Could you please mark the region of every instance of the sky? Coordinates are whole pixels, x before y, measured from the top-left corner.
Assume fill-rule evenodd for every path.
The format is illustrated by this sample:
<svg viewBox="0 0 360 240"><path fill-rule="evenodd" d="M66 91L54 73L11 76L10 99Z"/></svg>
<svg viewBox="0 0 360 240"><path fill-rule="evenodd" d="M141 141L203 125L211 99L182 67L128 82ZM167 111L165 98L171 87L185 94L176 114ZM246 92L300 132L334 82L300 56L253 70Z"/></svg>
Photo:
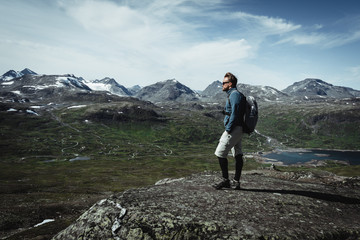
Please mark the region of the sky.
<svg viewBox="0 0 360 240"><path fill-rule="evenodd" d="M0 0L0 75L10 70L21 71L26 67L40 74L71 74L89 80L101 79L107 77L113 78L119 83L127 87L136 85L145 86L161 81L174 78L183 84L195 90L203 90L214 81L223 79L224 73L229 72L235 74L241 83L274 87L281 90L294 83L309 78L318 78L334 85L350 87L360 91L360 1L356 0L195 0L13 0Z"/></svg>

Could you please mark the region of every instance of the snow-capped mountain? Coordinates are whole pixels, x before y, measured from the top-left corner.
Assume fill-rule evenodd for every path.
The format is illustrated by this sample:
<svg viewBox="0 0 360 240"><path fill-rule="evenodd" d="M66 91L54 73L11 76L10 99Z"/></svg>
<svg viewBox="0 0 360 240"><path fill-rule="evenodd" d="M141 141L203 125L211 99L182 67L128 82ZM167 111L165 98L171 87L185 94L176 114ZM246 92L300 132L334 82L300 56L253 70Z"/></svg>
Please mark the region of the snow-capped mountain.
<svg viewBox="0 0 360 240"><path fill-rule="evenodd" d="M201 96L196 92L174 79L162 81L142 88L137 85L128 89L112 78L106 78L99 80L89 81L71 74L59 75L40 75L27 68L19 72L11 70L0 76L0 94L5 101L11 99L25 99L33 101L37 99L48 99L52 98L60 101L61 97L77 100L74 93L95 93L91 96L87 94L86 98L96 101L95 95L99 96L112 95L116 97L125 96L130 96L155 103L172 101L176 103L181 102L198 101L223 103L226 99L226 95L222 90L222 85L221 81L215 81L208 86L205 90L201 92ZM319 79L315 79L310 78L302 81L296 82L282 91L276 89L268 86L257 86L239 83L236 87L246 96L253 96L259 101L292 101L295 99L305 99L309 101L313 99L326 98L347 98L360 97L360 91L345 87L335 86Z"/></svg>
<svg viewBox="0 0 360 240"><path fill-rule="evenodd" d="M155 83L155 84L144 87L134 96L140 99L148 101L155 103L156 102L170 101L182 102L198 100L199 95L195 92L186 86L174 79L169 79L171 80L167 80Z"/></svg>
<svg viewBox="0 0 360 240"><path fill-rule="evenodd" d="M92 90L97 91L107 91L113 94L120 96L129 96L133 94L125 87L117 82L115 79L106 77L106 78L100 80L88 81L84 81L88 87L89 86Z"/></svg>
<svg viewBox="0 0 360 240"><path fill-rule="evenodd" d="M345 98L360 97L360 91L345 87L335 86L324 81L319 79L308 78L298 82L296 82L282 91L292 96L303 97L307 98L308 97L320 97L341 98Z"/></svg>
<svg viewBox="0 0 360 240"><path fill-rule="evenodd" d="M31 70L27 68L26 68L21 71L10 70L1 76L0 77L0 82L3 81L9 81L15 78L21 77L28 74L37 75L37 73L36 73Z"/></svg>
<svg viewBox="0 0 360 240"><path fill-rule="evenodd" d="M27 74L20 77L4 82L0 82L2 92L3 91L17 91L27 93L35 91L42 90L48 88L66 88L74 90L85 90L89 91L91 90L87 85L83 83L83 79L70 74L62 75L39 75Z"/></svg>
<svg viewBox="0 0 360 240"><path fill-rule="evenodd" d="M96 96L103 100L108 99L107 95L113 95L115 99L118 96L128 96L132 95L129 90L111 78L105 78L100 80L88 81L81 77L77 77L73 74L57 75L39 75L29 69L25 69L20 72L13 71L12 69L0 77L0 94L3 98L3 101L34 101L47 99L53 101L58 102L62 99L70 99L75 102L78 97L79 101L89 100L96 101ZM77 93L84 93L81 96Z"/></svg>
<svg viewBox="0 0 360 240"><path fill-rule="evenodd" d="M0 81L0 92L2 96L7 96L7 98L18 99L27 99L31 101L35 101L43 99L52 99L56 100L66 95L70 95L76 92L92 91L87 85L83 83L83 79L70 74L64 75L41 75L27 74L20 77L15 78L11 80L5 81Z"/></svg>

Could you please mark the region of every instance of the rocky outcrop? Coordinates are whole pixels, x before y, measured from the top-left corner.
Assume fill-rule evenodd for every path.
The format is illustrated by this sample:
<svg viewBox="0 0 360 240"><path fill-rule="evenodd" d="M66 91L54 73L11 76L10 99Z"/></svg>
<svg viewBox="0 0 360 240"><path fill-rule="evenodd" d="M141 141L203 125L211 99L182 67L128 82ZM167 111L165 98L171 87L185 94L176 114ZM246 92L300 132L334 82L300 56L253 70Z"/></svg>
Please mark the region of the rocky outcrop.
<svg viewBox="0 0 360 240"><path fill-rule="evenodd" d="M245 172L242 177L242 190L227 189L223 190L216 190L210 186L219 180L219 173L206 172L179 179L166 179L146 188L132 189L110 197L95 204L74 223L54 237L54 239L359 239L360 235L360 190L358 178L342 178L330 174L300 173L285 173L274 170L272 171L263 171Z"/></svg>

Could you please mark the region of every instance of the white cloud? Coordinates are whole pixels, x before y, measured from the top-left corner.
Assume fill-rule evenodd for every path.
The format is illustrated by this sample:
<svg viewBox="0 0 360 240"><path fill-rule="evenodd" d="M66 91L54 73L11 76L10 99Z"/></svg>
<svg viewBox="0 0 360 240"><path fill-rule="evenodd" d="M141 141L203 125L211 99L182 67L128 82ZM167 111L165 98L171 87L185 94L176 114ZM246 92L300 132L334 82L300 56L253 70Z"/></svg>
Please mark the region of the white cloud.
<svg viewBox="0 0 360 240"><path fill-rule="evenodd" d="M354 17L345 17L334 22L331 22L326 25L321 24L317 24L304 28L298 30L290 33L283 39L277 42L277 44L290 43L297 45L312 45L321 48L326 48L328 49L342 46L359 41L360 39L360 16L356 16Z"/></svg>
<svg viewBox="0 0 360 240"><path fill-rule="evenodd" d="M192 83L193 86L201 89L206 87L212 77L208 74L219 74L219 70L251 56L254 49L243 39L228 40L224 39L215 40L201 39L194 35L198 26L188 23L179 15L178 8L184 1L178 1L170 3L166 1L157 1L147 6L142 6L142 8L132 9L127 6L118 5L112 2L89 0L63 5L63 7L69 15L82 26L96 36L98 40L104 39L104 43L109 44L101 50L109 54L102 57L106 60L113 59L121 67L122 71L115 71L121 78L118 82L135 77L144 81L140 84L149 84L161 80L174 77L186 83ZM182 4L182 12L188 14L195 9ZM194 83L194 79L206 81ZM113 48L113 53L105 48ZM175 17L167 21L168 17ZM87 41L95 41L90 39Z"/></svg>
<svg viewBox="0 0 360 240"><path fill-rule="evenodd" d="M325 35L314 33L310 34L294 34L277 42L277 44L281 44L289 42L294 44L297 45L315 45L319 44L323 42L327 39Z"/></svg>
<svg viewBox="0 0 360 240"><path fill-rule="evenodd" d="M210 66L218 65L219 64L223 65L227 65L240 60L245 59L251 56L251 51L252 49L249 43L247 43L245 39L230 41L232 40L223 40L211 42L206 42L198 44L177 53L172 56L172 63L175 68L182 67L182 68L187 66L193 68L194 66L201 67L198 65L205 65L206 68Z"/></svg>
<svg viewBox="0 0 360 240"><path fill-rule="evenodd" d="M290 43L297 45L314 45L323 48L330 48L342 46L350 43L355 42L360 40L360 30L355 32L347 33L320 33L316 32L308 33L297 33L287 37L277 42L277 44Z"/></svg>
<svg viewBox="0 0 360 240"><path fill-rule="evenodd" d="M141 11L132 9L127 6L118 5L112 2L106 1L86 0L88 1L80 1L75 4L69 4L63 5L69 15L86 29L91 32L111 40L120 44L126 44L126 47L132 47L137 48L148 44L155 43L159 40L164 39L168 39L169 36L177 35L176 31L172 29L170 24L163 23L150 16L143 14Z"/></svg>
<svg viewBox="0 0 360 240"><path fill-rule="evenodd" d="M301 28L301 25L297 25L290 22L284 19L280 18L275 18L266 16L262 16L250 14L243 12L235 12L232 17L236 18L242 21L243 22L240 23L249 25L251 27L251 31L260 31L259 33L266 35L270 35L287 33L298 29Z"/></svg>
<svg viewBox="0 0 360 240"><path fill-rule="evenodd" d="M170 78L175 78L192 88L203 89L213 81L221 79L226 71L236 72L246 83L268 85L278 87L292 77L283 75L296 75L295 71L290 71L276 64L283 59L290 59L287 69L295 70L304 67L295 61L311 61L307 59L293 59L297 51L308 50L307 46L323 47L327 51L336 46L341 46L358 41L360 37L359 23L347 30L341 26L355 22L348 20L339 22L335 28L316 23L308 26L282 18L251 14L241 10L242 4L236 2L236 8L231 8L227 2L220 0L201 0L197 1L181 0L154 0L148 1L126 0L62 0L52 1L19 0L5 2L0 8L0 51L2 55L0 62L4 72L10 69L20 70L27 67L39 73L71 73L89 79L112 77L127 87L135 84L146 85ZM282 56L277 51L280 47Z"/></svg>
<svg viewBox="0 0 360 240"><path fill-rule="evenodd" d="M252 47L243 39L239 40L223 40L211 42L206 42L195 45L189 48L178 51L171 56L168 63L168 72L176 73L176 77L178 77L180 81L184 81L184 83L189 83L199 89L203 89L213 81L221 79L223 74L228 71L232 71L232 69L238 68L239 63L240 63L246 59L251 57L252 51Z"/></svg>

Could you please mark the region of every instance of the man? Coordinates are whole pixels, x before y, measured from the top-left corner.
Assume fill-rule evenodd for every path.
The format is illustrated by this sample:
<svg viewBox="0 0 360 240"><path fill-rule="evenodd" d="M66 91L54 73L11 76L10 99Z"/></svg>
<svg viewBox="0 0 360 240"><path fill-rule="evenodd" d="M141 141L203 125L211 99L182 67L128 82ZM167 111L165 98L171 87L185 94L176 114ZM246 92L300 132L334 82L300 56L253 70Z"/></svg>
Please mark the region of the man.
<svg viewBox="0 0 360 240"><path fill-rule="evenodd" d="M228 171L228 162L227 158L228 154L231 150L236 162L235 165L235 175L233 180L235 184L235 189L240 190L240 181L241 173L243 165L242 140L242 136L243 132L242 128L245 109L245 104L244 97L236 88L237 82L237 78L232 74L228 72L224 77L222 90L227 93L228 97L225 107L224 112L225 115L224 120L225 131L223 133L220 139L217 147L215 153L218 159L222 173L223 180L219 184L214 185L215 189L230 188L230 183Z"/></svg>

